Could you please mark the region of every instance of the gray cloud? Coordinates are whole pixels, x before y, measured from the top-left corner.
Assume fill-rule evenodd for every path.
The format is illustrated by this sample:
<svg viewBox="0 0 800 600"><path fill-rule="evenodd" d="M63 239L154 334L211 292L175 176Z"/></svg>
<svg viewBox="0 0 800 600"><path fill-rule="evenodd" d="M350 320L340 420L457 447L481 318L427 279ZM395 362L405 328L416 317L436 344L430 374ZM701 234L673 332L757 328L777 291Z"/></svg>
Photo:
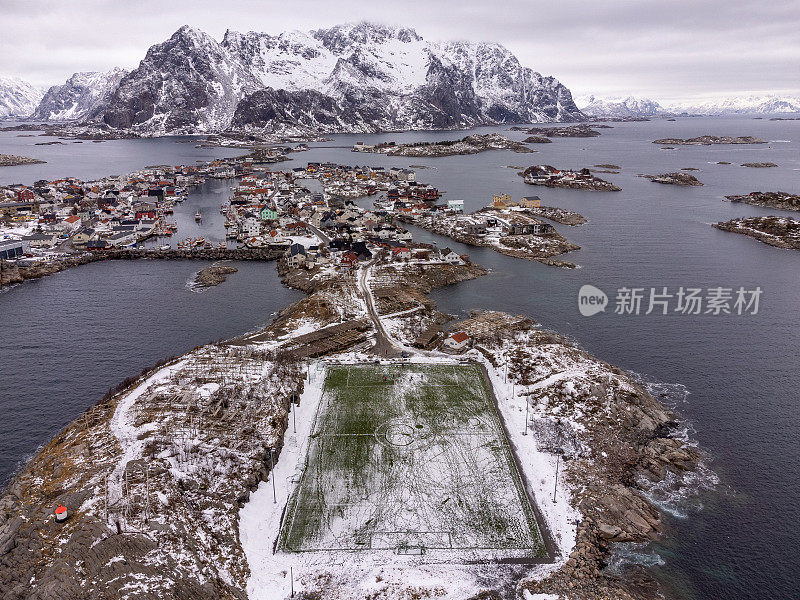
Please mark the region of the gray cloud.
<svg viewBox="0 0 800 600"><path fill-rule="evenodd" d="M427 39L462 39L500 42L516 53L523 63L545 74L552 74L576 92L633 93L668 101L703 95L755 92L799 93L800 83L800 0L774 0L765 4L744 0L715 1L707 0L615 0L590 3L583 0L488 2L484 0L379 2L307 0L301 4L269 1L147 0L126 3L97 0L60 1L36 0L26 2L0 0L2 35L0 39L0 73L20 76L38 85L60 83L74 71L106 70L115 66L134 68L150 46L164 40L183 24L195 25L220 39L226 29L278 32L291 29L313 29L347 21L370 20L413 27Z"/></svg>

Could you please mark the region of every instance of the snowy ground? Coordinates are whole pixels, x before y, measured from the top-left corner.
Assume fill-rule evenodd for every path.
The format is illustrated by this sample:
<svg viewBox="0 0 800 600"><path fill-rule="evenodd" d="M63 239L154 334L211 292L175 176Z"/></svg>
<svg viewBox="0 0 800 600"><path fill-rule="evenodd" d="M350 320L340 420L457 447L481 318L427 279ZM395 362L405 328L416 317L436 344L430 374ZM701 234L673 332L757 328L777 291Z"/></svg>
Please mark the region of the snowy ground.
<svg viewBox="0 0 800 600"><path fill-rule="evenodd" d="M300 479L316 412L323 397L325 363L317 362L311 369L311 381L307 385L296 413L297 431L293 430L294 417L290 422L283 450L274 472L274 498L272 479L261 484L240 513L240 537L251 571L247 592L252 600L270 600L287 597L291 590L323 591L326 598L362 598L368 594L389 598L422 597L463 598L481 591L487 582L500 579L506 567L495 564L465 564L471 561L486 561L499 556L495 552L430 550L425 556L398 555L392 550L306 552L298 553L274 552L284 509ZM568 490L559 484L556 503L552 502L556 465L554 456L537 451L532 435L522 436L525 421L524 402L513 395L512 385L503 383L503 372L487 365L511 442L521 461L522 474L534 496L557 548L558 555L553 563L529 566L526 574L541 577L552 571L562 563L575 541L575 526L577 515L567 502ZM455 363L453 357L416 355L402 362L429 365ZM365 357L352 355L337 357L337 364L360 361ZM484 362L476 352L472 359ZM382 361L387 366L398 361Z"/></svg>

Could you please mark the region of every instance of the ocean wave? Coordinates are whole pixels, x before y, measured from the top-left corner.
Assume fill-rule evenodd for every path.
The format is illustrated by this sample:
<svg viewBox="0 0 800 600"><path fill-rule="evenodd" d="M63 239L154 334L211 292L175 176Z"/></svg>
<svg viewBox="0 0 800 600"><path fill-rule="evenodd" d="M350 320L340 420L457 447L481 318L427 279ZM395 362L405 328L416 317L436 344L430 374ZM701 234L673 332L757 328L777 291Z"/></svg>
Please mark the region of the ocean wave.
<svg viewBox="0 0 800 600"><path fill-rule="evenodd" d="M701 462L695 470L679 474L668 470L663 480L654 483L642 477L638 483L642 488L642 494L652 504L665 513L677 519L688 519L691 513L698 512L703 509L703 493L716 488L720 481L716 473L705 464Z"/></svg>
<svg viewBox="0 0 800 600"><path fill-rule="evenodd" d="M719 477L707 464L707 455L703 457L694 471L678 473L669 470L663 480L655 483L643 477L639 482L645 497L655 506L664 512L676 518L685 519L693 512L703 510L702 494L713 489L720 483ZM676 425L671 432L671 436L682 441L688 446L697 448L698 444L695 438L696 430L692 422L680 415L680 407L687 404L691 392L684 384L663 382L639 373L631 373L634 379L667 408L676 413Z"/></svg>
<svg viewBox="0 0 800 600"><path fill-rule="evenodd" d="M620 574L626 566L633 565L641 565L647 567L663 566L665 563L664 559L647 543L636 543L631 542L615 544L613 552L607 568L612 573Z"/></svg>
<svg viewBox="0 0 800 600"><path fill-rule="evenodd" d="M197 285L196 278L200 271L197 271L188 278L185 283L185 288L190 291L194 293L202 293L208 289L201 286Z"/></svg>
<svg viewBox="0 0 800 600"><path fill-rule="evenodd" d="M678 383L668 383L657 380L647 375L634 372L629 372L634 380L645 388L647 392L657 399L667 408L671 410L675 410L680 406L685 405L691 392L684 384Z"/></svg>

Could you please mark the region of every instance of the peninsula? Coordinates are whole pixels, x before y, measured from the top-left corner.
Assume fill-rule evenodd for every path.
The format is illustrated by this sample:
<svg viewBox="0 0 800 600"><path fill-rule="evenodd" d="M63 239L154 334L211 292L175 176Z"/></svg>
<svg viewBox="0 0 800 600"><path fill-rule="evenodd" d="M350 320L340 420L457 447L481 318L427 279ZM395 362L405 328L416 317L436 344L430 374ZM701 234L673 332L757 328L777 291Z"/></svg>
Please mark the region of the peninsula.
<svg viewBox="0 0 800 600"><path fill-rule="evenodd" d="M640 578L630 581L606 570L612 542L645 542L659 537L663 524L646 491L666 477L681 477L698 465L699 453L672 432L676 419L626 373L590 356L561 336L538 327L528 318L489 310L457 322L437 311L427 294L434 288L481 276L485 270L467 261L457 265L420 245L401 263L386 251L345 270L318 263L295 268L289 256L280 263L285 283L305 290L310 295L280 313L268 328L239 338L203 346L122 382L97 404L66 427L21 470L0 498L0 559L6 568L0 587L3 598L17 599L41 589L56 597L97 595L113 587L155 596L242 598L246 589L276 589L281 596L300 591L303 597L347 597L347 591L377 580L391 563L393 588L427 597L457 586L464 596L493 595L509 586L544 594L598 594L625 600L635 597ZM395 477L406 453L447 457L443 464L423 460L415 478L399 477L391 490L372 487L371 476ZM318 526L332 518L331 501L316 502L323 483L345 481L334 531ZM354 407L391 405L404 411L394 421L379 413L354 422L340 405ZM361 427L366 434L360 447L325 442L342 425ZM443 550L435 535L418 536L415 530L438 531L455 516L465 524ZM343 473L327 468L318 453L321 442L332 452L353 457ZM476 486L494 500L476 511L461 497ZM435 411L426 417L416 409L409 392L423 390ZM488 467L479 474L460 464L473 437L478 444L467 453ZM432 507L452 503L446 510L420 510L417 493ZM431 435L433 426L444 432L455 427L459 435ZM376 468L363 452L384 456ZM67 517L63 524L51 516L55 506ZM482 561L493 561L490 578ZM548 561L544 571L530 563Z"/></svg>

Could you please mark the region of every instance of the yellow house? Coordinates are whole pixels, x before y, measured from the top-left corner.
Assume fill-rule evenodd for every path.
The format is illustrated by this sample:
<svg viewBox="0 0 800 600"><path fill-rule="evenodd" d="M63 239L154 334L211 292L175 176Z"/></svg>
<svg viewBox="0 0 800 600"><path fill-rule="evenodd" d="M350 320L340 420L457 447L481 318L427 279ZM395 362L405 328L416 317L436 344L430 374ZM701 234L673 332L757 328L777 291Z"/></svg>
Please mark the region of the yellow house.
<svg viewBox="0 0 800 600"><path fill-rule="evenodd" d="M517 203L511 200L511 197L507 194L496 194L492 196L492 205L491 203L490 208L501 209L513 206L517 206Z"/></svg>
<svg viewBox="0 0 800 600"><path fill-rule="evenodd" d="M529 197L523 197L520 201L519 205L523 208L539 208L541 205L541 199L537 196L531 196Z"/></svg>

